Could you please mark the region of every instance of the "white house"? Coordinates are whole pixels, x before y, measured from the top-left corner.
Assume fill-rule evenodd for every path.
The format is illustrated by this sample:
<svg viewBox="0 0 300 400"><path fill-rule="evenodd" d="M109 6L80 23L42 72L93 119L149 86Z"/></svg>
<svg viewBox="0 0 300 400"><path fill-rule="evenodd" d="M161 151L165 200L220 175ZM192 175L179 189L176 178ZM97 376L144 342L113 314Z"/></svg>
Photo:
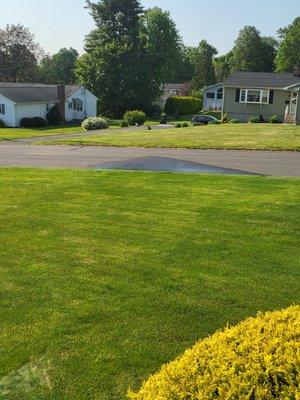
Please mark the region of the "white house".
<svg viewBox="0 0 300 400"><path fill-rule="evenodd" d="M222 110L223 106L223 83L217 83L217 84L209 86L203 88L203 109L206 110Z"/></svg>
<svg viewBox="0 0 300 400"><path fill-rule="evenodd" d="M97 104L98 98L86 88L82 86L70 85L56 85L16 83L0 83L0 118L6 126L15 127L20 126L21 119L25 117L40 117L45 118L49 110L56 104L61 114L66 121L78 120L82 120L88 117L97 115Z"/></svg>

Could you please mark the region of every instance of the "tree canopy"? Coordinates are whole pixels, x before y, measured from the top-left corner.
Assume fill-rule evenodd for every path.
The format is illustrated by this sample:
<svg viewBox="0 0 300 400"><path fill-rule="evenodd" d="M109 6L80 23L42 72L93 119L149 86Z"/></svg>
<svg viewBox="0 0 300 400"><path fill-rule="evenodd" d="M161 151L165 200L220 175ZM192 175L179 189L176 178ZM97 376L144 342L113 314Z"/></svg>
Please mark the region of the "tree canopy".
<svg viewBox="0 0 300 400"><path fill-rule="evenodd" d="M76 64L79 54L75 49L71 48L70 49L62 48L57 53L52 56L47 55L43 57L39 66L39 73L40 81L49 84L73 84L75 81L75 68Z"/></svg>
<svg viewBox="0 0 300 400"><path fill-rule="evenodd" d="M217 53L217 49L212 46L205 40L202 40L199 44L198 48L193 52L192 59L195 66L195 74L192 80L192 88L197 90L201 89L205 86L211 85L216 83L216 77L213 62L214 57Z"/></svg>
<svg viewBox="0 0 300 400"><path fill-rule="evenodd" d="M5 29L0 29L0 77L1 81L16 82L35 81L37 74L37 70L38 60L41 54L41 47L35 42L34 35L30 33L30 30L19 24L17 25L7 25Z"/></svg>
<svg viewBox="0 0 300 400"><path fill-rule="evenodd" d="M300 67L300 17L297 17L292 24L285 28L279 30L279 35L281 40L276 58L276 72L292 72L294 67Z"/></svg>

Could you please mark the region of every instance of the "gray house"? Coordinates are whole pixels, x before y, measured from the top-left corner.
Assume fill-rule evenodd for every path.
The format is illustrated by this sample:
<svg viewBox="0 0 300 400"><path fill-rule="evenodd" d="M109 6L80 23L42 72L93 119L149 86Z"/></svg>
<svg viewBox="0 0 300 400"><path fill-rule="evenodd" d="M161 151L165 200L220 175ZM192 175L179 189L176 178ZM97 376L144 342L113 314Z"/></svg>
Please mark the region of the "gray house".
<svg viewBox="0 0 300 400"><path fill-rule="evenodd" d="M222 110L223 104L223 83L219 83L209 86L203 88L203 109L206 110Z"/></svg>
<svg viewBox="0 0 300 400"><path fill-rule="evenodd" d="M250 117L262 115L265 120L269 120L271 116L278 115L281 121L287 123L300 124L300 68L295 68L293 73L286 73L242 72L234 72L224 83L224 91L223 114L228 113L230 117L238 119L242 122L247 122Z"/></svg>

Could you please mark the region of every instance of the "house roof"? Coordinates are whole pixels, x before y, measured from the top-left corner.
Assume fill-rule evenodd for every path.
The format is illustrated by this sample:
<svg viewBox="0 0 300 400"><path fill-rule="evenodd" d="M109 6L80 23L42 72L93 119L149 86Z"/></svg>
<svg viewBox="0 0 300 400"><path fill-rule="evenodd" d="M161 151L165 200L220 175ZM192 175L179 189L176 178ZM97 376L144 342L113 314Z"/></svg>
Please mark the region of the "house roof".
<svg viewBox="0 0 300 400"><path fill-rule="evenodd" d="M219 82L221 83L217 83L213 85L207 86L206 85L203 89L203 91L206 90L210 89L214 87L221 86L223 86L223 83Z"/></svg>
<svg viewBox="0 0 300 400"><path fill-rule="evenodd" d="M0 83L0 94L4 96L15 103L27 103L50 102L58 102L57 89L57 85L53 85L25 83ZM66 91L66 98L70 97L74 93L82 86L72 85L66 85L65 89Z"/></svg>
<svg viewBox="0 0 300 400"><path fill-rule="evenodd" d="M179 83L167 83L163 85L163 88L166 90L179 90L181 89L183 85Z"/></svg>
<svg viewBox="0 0 300 400"><path fill-rule="evenodd" d="M224 82L224 86L235 87L263 88L285 88L295 84L300 83L300 78L293 75L293 73L276 73L256 72L236 71Z"/></svg>

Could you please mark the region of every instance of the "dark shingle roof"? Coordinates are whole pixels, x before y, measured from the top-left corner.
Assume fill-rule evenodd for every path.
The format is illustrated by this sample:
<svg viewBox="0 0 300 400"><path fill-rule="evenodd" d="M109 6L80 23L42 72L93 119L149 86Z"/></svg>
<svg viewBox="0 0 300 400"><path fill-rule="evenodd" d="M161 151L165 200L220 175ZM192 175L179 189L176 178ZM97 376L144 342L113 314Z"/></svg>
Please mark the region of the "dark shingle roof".
<svg viewBox="0 0 300 400"><path fill-rule="evenodd" d="M224 82L224 86L240 87L261 88L282 88L296 84L300 84L300 78L295 76L291 73L277 73L255 72L246 72L236 71Z"/></svg>
<svg viewBox="0 0 300 400"><path fill-rule="evenodd" d="M20 83L0 83L0 94L4 96L12 101L16 103L23 103L46 102L58 102L57 89L57 85L34 84ZM66 85L66 98L67 98L77 91L81 86L71 85Z"/></svg>

